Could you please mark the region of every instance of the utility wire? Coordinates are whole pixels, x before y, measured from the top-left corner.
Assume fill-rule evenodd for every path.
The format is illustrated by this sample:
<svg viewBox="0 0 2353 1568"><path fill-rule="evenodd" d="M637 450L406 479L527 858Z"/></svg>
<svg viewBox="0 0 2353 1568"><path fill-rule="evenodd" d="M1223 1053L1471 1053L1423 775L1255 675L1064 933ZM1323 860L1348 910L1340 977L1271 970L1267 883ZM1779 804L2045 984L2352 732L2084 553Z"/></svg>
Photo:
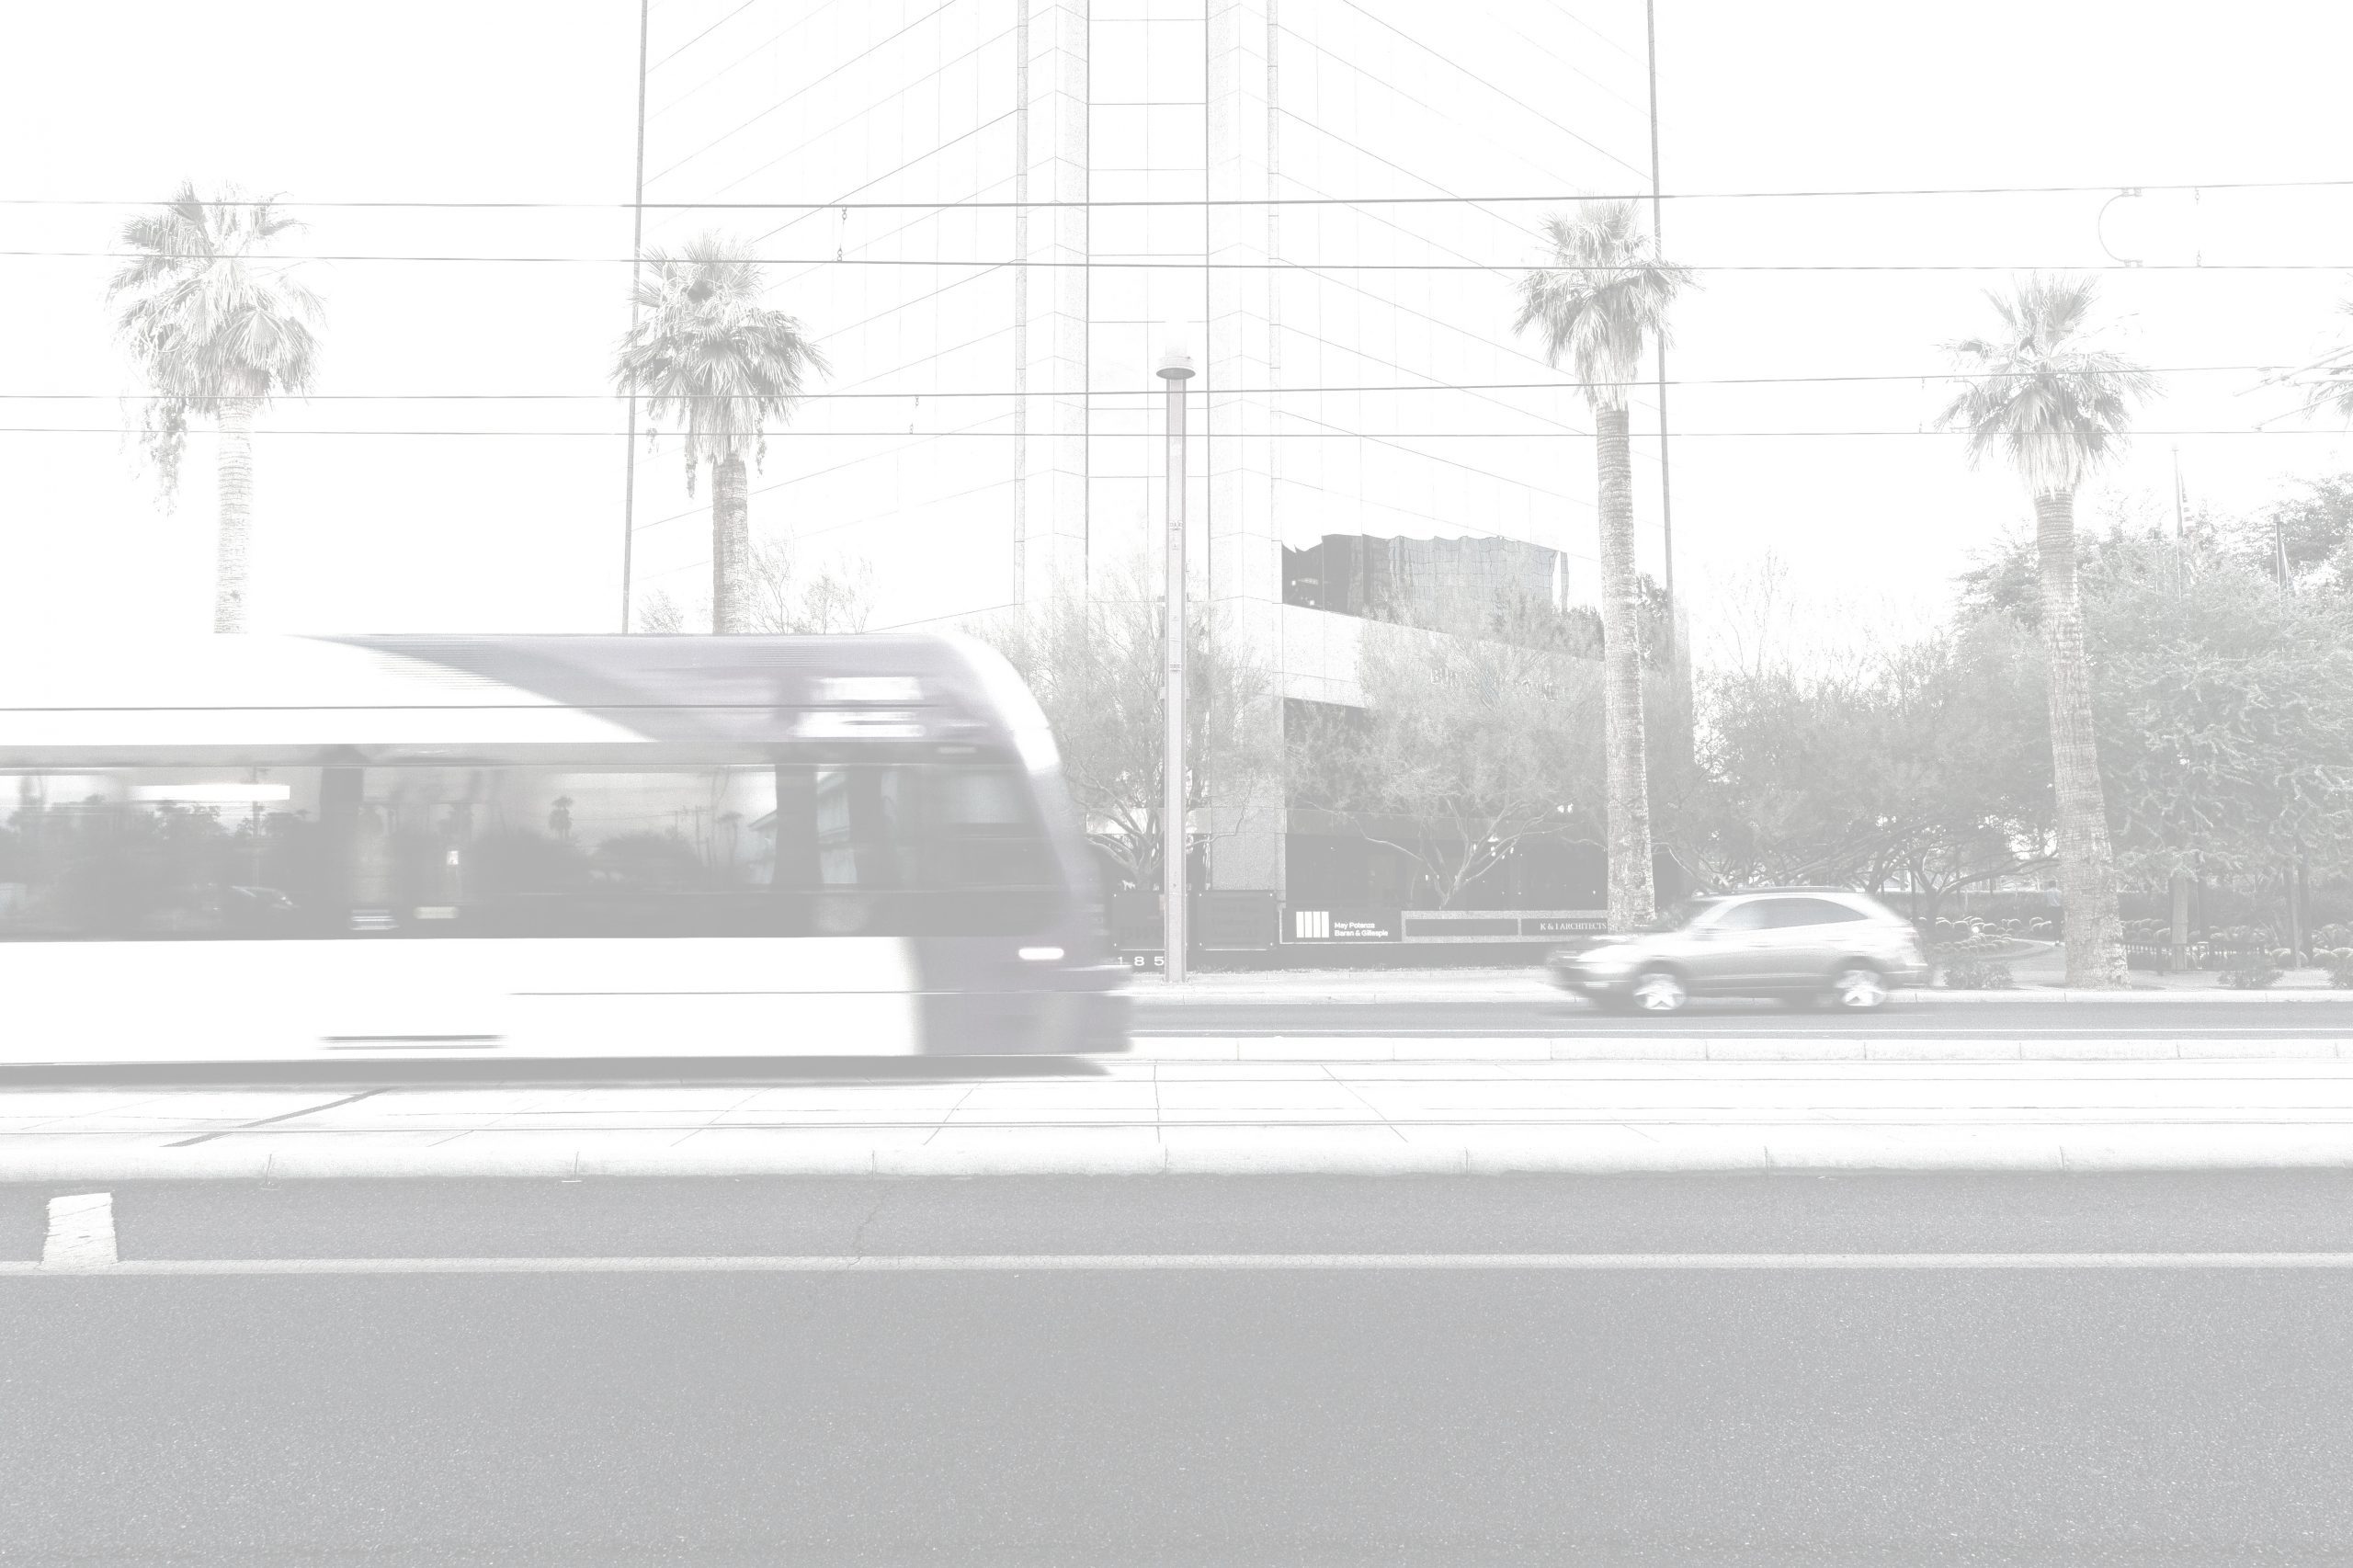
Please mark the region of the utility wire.
<svg viewBox="0 0 2353 1568"><path fill-rule="evenodd" d="M773 256L740 258L755 265L815 268L820 267L1126 269L1165 271L1275 271L1303 274L1329 272L1467 272L1500 274L1579 270L1539 262L1345 262L1298 260L1217 262L1178 259L878 258L874 257ZM1756 273L2200 272L2203 273L2353 271L2353 261L2342 262L2057 263L1881 263L1685 264L1700 272ZM637 258L623 256L321 253L271 256L268 260L290 263L351 263L631 265ZM59 249L0 249L0 258L142 259L150 253Z"/></svg>
<svg viewBox="0 0 2353 1568"><path fill-rule="evenodd" d="M1655 377L1617 382L1543 381L1370 383L1316 386L1194 387L1189 396L1301 395L1495 391L1582 391L1591 385L1643 389L1659 384ZM811 392L796 394L794 402L1005 398L1137 398L1139 408L1158 408L1163 393L1141 389L1097 389L1093 390ZM1966 372L1940 369L1920 372L1668 379L1671 387L1871 383L2028 378L2038 372ZM408 401L616 401L629 394L608 392L485 392L305 393L299 401L404 402ZM2279 373L2280 367L2269 364L2230 364L2082 370L2079 374L2127 374ZM0 401L118 401L119 393L0 392ZM738 394L677 394L670 403L733 401Z"/></svg>
<svg viewBox="0 0 2353 1568"><path fill-rule="evenodd" d="M1590 439L1586 433L1552 430L1518 431L1406 431L1334 429L1312 431L1270 431L1219 437L1234 440L1289 439L1392 441L1408 440L1534 440ZM278 427L258 429L256 435L308 437L621 438L626 433L620 429L538 429L517 428L428 429ZM1944 437L1971 434L1961 429L1676 430L1676 439L1743 438ZM846 431L784 427L765 432L765 439L1022 438L1024 432L997 429ZM2133 436L2193 437L2265 436L2315 436L2346 438L2353 433L2346 429L2238 427L2233 428L2138 430ZM141 435L142 426L4 426L0 435ZM1077 432L1082 439L1148 439L1146 432Z"/></svg>
<svg viewBox="0 0 2353 1568"><path fill-rule="evenodd" d="M647 209L686 210L917 210L1154 208L1539 203L1572 203L1587 200L1648 201L1651 191L1555 192L1467 196L1244 197L1208 199L1097 199L1029 201L959 199L906 200L693 201L646 202ZM2092 194L2308 189L2353 188L2353 178L2186 182L2121 181L2072 185L1828 188L1661 192L1660 200L1833 199ZM632 203L529 200L348 199L302 200L271 198L274 207L295 208L624 211ZM0 197L0 206L130 207L166 205L166 198L122 199ZM248 202L210 198L198 205L243 205Z"/></svg>

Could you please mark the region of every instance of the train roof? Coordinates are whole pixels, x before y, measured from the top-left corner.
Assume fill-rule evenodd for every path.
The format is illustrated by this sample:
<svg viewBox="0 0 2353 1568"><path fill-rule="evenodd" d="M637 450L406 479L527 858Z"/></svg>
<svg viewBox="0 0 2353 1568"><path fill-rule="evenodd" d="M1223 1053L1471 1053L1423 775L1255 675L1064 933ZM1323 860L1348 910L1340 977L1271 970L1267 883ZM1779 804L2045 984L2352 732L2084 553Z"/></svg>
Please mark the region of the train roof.
<svg viewBox="0 0 2353 1568"><path fill-rule="evenodd" d="M1027 727L1035 707L993 653L960 638L909 633L812 637L554 635L221 636L183 640L108 639L0 649L0 750L93 742L173 744L275 739L335 743L607 741L784 738L806 711L950 710L994 729Z"/></svg>

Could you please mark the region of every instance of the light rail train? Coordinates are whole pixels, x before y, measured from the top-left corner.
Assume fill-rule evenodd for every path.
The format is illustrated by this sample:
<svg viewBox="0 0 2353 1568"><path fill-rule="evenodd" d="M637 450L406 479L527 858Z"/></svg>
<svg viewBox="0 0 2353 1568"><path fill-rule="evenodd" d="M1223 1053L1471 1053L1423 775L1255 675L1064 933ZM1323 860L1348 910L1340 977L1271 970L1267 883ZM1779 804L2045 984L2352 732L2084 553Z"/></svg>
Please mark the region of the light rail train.
<svg viewBox="0 0 2353 1568"><path fill-rule="evenodd" d="M955 637L262 637L21 650L0 671L0 1062L99 1063L517 1056L540 1058L1061 1053L1125 1049L1124 971L1111 961L1098 888L1041 713L1013 670L987 648Z"/></svg>

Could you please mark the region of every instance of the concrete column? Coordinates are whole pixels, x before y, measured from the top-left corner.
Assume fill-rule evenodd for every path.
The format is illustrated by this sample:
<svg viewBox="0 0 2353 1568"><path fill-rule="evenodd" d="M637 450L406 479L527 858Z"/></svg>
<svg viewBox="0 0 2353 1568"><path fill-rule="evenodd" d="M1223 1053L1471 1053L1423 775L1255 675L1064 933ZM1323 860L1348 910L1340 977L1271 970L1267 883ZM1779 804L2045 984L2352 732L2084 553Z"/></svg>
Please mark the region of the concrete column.
<svg viewBox="0 0 2353 1568"><path fill-rule="evenodd" d="M1041 264L1017 267L1014 383L1016 389L1014 596L1024 606L1047 601L1065 583L1084 592L1086 537L1086 480L1087 292L1087 222L1082 206L1016 208L1014 253L1022 261ZM1017 203L1079 203L1088 198L1088 0L1018 0L1015 199Z"/></svg>

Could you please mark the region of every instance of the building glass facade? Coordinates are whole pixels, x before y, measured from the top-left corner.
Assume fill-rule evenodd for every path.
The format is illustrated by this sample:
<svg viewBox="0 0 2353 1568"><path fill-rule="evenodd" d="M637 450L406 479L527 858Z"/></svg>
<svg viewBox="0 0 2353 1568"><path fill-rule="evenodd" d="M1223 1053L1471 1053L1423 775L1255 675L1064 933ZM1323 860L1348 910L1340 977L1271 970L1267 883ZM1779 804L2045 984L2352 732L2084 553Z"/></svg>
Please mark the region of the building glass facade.
<svg viewBox="0 0 2353 1568"><path fill-rule="evenodd" d="M1163 389L1153 371L1165 323L1181 323L1193 357L1187 513L1194 586L1286 699L1347 704L1367 619L1425 619L1425 600L1506 591L1568 607L1592 600L1597 575L1590 414L1514 323L1519 272L1541 257L1540 220L1581 195L1646 193L1651 184L1643 0L1471 0L1440 8L1400 0L670 0L654 12L645 193L649 203L791 203L775 209L660 207L646 216L650 246L714 226L756 239L779 304L802 319L833 364L826 398L810 400L754 483L755 531L790 539L803 562L850 555L874 563L878 626L944 622L1073 592L1139 592L1165 518ZM707 528L661 463L640 463L641 582L694 588L707 576ZM1209 876L1220 887L1283 889L1290 816L1279 801L1218 829ZM1655 404L1635 396L1638 529L1645 571L1661 569Z"/></svg>

